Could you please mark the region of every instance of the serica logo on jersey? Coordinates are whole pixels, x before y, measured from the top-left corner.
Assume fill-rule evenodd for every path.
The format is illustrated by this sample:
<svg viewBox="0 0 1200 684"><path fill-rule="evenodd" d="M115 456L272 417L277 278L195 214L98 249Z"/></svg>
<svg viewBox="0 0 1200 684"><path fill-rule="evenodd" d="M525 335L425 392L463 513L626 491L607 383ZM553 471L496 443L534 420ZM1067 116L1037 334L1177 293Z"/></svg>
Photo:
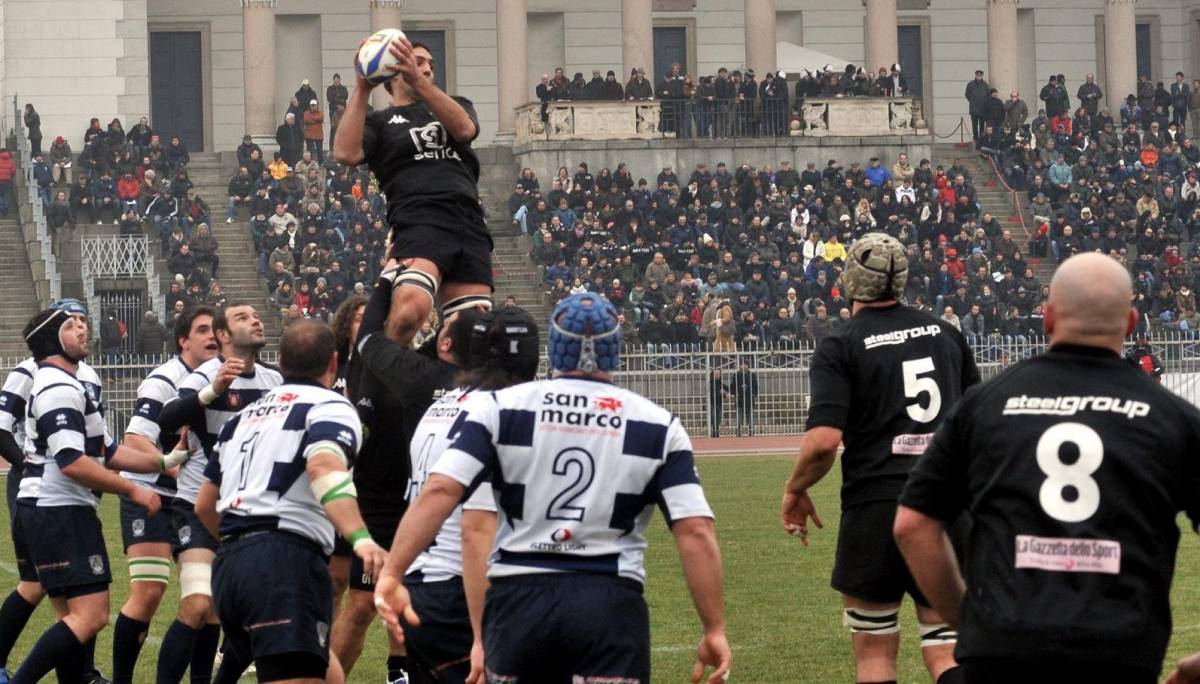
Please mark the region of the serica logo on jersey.
<svg viewBox="0 0 1200 684"><path fill-rule="evenodd" d="M425 159L453 159L461 161L459 154L453 149L447 146L448 138L445 129L440 122L435 121L423 126L413 128L409 131L417 151L413 158L419 161Z"/></svg>
<svg viewBox="0 0 1200 684"><path fill-rule="evenodd" d="M615 398L607 397L596 397L594 403L591 397L586 395L546 392L543 396L540 422L586 427L594 427L610 429L619 429L622 425L622 420L619 414L623 404Z"/></svg>

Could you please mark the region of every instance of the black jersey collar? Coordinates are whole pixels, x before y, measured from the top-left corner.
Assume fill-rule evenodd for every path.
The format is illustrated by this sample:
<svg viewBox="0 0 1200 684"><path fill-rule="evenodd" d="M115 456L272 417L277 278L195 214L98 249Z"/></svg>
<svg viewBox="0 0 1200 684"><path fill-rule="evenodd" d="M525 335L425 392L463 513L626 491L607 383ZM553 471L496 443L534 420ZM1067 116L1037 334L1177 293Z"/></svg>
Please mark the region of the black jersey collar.
<svg viewBox="0 0 1200 684"><path fill-rule="evenodd" d="M1052 346L1049 351L1053 353L1059 353L1092 357L1095 358L1104 358L1119 359L1120 355L1110 349L1092 346L1069 343L1060 343Z"/></svg>

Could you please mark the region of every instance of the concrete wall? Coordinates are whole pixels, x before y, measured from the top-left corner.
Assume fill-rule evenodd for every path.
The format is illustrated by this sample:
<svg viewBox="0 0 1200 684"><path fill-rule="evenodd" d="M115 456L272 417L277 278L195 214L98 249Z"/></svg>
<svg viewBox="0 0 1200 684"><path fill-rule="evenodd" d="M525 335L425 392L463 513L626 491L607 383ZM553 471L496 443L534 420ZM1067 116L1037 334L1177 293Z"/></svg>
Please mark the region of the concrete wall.
<svg viewBox="0 0 1200 684"><path fill-rule="evenodd" d="M818 169L823 169L827 160L836 158L847 167L852 160L865 164L870 157L879 157L884 164L890 166L902 152L907 153L914 166L921 158L931 158L931 139L927 136L883 136L856 138L795 138L777 141L769 139L749 140L683 140L568 142L562 143L538 142L517 146L512 150L516 169L530 167L543 182L543 191L561 166L565 166L573 173L580 162L587 162L594 175L606 167L614 171L620 161L628 164L634 178L645 177L652 187L656 175L668 164L684 180L698 164L704 161L712 171L719 162L725 162L731 169L745 160L757 167L779 168L779 161L789 159L796 170L803 171L808 162L816 162Z"/></svg>

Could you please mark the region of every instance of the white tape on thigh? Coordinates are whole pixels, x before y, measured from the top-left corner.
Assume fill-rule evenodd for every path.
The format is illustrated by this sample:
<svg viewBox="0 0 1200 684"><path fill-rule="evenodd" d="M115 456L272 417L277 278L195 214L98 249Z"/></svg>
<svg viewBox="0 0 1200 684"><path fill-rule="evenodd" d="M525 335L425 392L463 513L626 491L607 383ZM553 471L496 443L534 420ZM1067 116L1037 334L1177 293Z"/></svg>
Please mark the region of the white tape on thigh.
<svg viewBox="0 0 1200 684"><path fill-rule="evenodd" d="M199 595L212 596L211 582L212 568L211 564L199 562L185 562L180 565L180 571L181 597L187 597L193 595Z"/></svg>
<svg viewBox="0 0 1200 684"><path fill-rule="evenodd" d="M402 287L414 287L428 294L432 301L436 303L437 297L438 284L435 277L422 271L414 269L406 269L395 278L393 286L393 290Z"/></svg>
<svg viewBox="0 0 1200 684"><path fill-rule="evenodd" d="M857 608L846 608L844 612L843 624L851 629L855 633L864 633L876 635L882 635L893 634L899 631L898 609L886 610L872 610Z"/></svg>
<svg viewBox="0 0 1200 684"><path fill-rule="evenodd" d="M130 582L159 582L165 584L169 583L171 572L171 562L164 557L132 557L128 559Z"/></svg>
<svg viewBox="0 0 1200 684"><path fill-rule="evenodd" d="M957 631L951 628L946 623L931 624L919 623L919 631L922 649L931 647L956 644L957 639Z"/></svg>

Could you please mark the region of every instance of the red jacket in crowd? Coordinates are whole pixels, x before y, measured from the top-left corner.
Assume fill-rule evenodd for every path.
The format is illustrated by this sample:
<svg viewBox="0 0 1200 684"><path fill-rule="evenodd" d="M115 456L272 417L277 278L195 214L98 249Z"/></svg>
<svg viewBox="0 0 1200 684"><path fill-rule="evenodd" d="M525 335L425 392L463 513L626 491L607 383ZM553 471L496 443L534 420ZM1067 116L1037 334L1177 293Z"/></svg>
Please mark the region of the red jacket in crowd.
<svg viewBox="0 0 1200 684"><path fill-rule="evenodd" d="M10 153L5 150L0 150L0 183L10 183L14 177L16 169Z"/></svg>
<svg viewBox="0 0 1200 684"><path fill-rule="evenodd" d="M117 192L120 199L125 201L129 201L138 199L141 193L141 184L137 179L123 176L117 185Z"/></svg>

